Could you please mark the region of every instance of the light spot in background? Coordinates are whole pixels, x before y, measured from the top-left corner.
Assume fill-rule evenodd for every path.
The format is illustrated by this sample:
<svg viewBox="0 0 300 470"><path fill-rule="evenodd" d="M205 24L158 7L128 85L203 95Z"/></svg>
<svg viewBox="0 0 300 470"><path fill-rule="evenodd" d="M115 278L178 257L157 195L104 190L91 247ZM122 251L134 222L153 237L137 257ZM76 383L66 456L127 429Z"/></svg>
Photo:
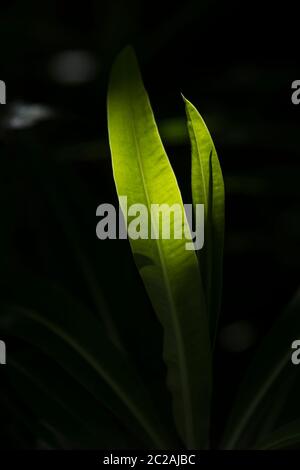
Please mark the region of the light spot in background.
<svg viewBox="0 0 300 470"><path fill-rule="evenodd" d="M219 338L220 344L222 348L230 352L242 352L250 348L254 344L257 337L257 333L255 327L250 323L243 321L239 321L241 322L236 322L223 328L220 333Z"/></svg>
<svg viewBox="0 0 300 470"><path fill-rule="evenodd" d="M95 57L89 51L79 50L66 50L55 55L51 60L49 64L49 73L53 80L63 84L67 84L76 85L90 81L95 78L97 70L97 63Z"/></svg>
<svg viewBox="0 0 300 470"><path fill-rule="evenodd" d="M21 129L31 127L41 121L45 120L54 116L54 112L48 106L41 104L28 103L20 102L15 102L10 105L7 113L5 119L4 117L3 126L8 129Z"/></svg>
<svg viewBox="0 0 300 470"><path fill-rule="evenodd" d="M169 145L179 145L186 144L189 138L188 136L188 132L186 124L185 119L178 117L170 118L164 120L159 123L159 130L162 137Z"/></svg>

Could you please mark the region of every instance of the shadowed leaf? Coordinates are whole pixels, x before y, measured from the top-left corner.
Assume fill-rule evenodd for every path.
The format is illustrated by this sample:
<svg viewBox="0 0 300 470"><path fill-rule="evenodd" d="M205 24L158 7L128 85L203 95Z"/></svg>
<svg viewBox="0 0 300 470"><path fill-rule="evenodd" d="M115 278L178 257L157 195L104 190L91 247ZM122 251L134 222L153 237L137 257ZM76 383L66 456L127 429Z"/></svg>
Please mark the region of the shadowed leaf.
<svg viewBox="0 0 300 470"><path fill-rule="evenodd" d="M223 178L218 158L213 141L207 128L201 116L195 107L184 97L188 122L188 127L192 150L192 192L194 208L199 204L204 204L205 218L205 229L204 246L199 254L200 265L205 291L212 340L214 343L218 318L221 304L222 284L223 251L224 237L224 185Z"/></svg>
<svg viewBox="0 0 300 470"><path fill-rule="evenodd" d="M291 345L295 338L300 335L300 291L298 291L291 303L272 328L270 332L264 340L249 369L241 386L235 401L235 405L228 424L223 443L223 447L231 449L240 446L241 439L243 439L243 447L250 445L249 439L253 436L246 431L251 427L258 433L261 425L258 419L261 415L261 408L267 408L270 414L274 413L274 407L269 408L270 393L278 380L284 372L289 376L294 372L294 366L291 361ZM286 387L290 387L291 383L286 379ZM284 388L284 384L282 384L281 394L285 393ZM269 419L267 415L263 419Z"/></svg>
<svg viewBox="0 0 300 470"><path fill-rule="evenodd" d="M78 300L74 301L67 293L50 284L45 284L37 280L30 282L24 279L22 283L17 285L17 300L15 296L16 292L10 281L5 287L1 281L2 297L0 323L0 330L7 335L18 337L38 348L46 355L59 363L65 371L80 383L94 398L98 400L126 426L138 435L147 447L169 448L174 443L161 418L156 412L155 407L147 391L135 370L129 362L107 337L100 321L83 306Z"/></svg>

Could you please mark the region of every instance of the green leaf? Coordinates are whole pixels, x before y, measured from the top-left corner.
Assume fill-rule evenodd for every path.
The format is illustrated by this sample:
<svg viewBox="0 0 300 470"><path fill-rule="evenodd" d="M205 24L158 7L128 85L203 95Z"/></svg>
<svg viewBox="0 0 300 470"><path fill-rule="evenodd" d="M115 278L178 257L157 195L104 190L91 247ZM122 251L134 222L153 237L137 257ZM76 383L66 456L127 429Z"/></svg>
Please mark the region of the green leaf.
<svg viewBox="0 0 300 470"><path fill-rule="evenodd" d="M212 139L205 123L198 111L187 99L183 97L185 102L188 122L188 128L192 149L192 192L194 208L199 204L204 204L205 220L205 230L204 245L199 254L200 264L205 291L212 340L214 343L218 318L221 304L223 268L224 221L224 185L222 173L216 150Z"/></svg>
<svg viewBox="0 0 300 470"><path fill-rule="evenodd" d="M286 425L281 427L273 432L269 437L254 447L260 450L269 450L292 449L300 449L300 421L296 420Z"/></svg>
<svg viewBox="0 0 300 470"><path fill-rule="evenodd" d="M182 217L181 226L176 215L170 222L171 236L168 240L161 237L161 225L152 221L152 229L156 238L130 240L134 258L153 306L164 329L164 359L167 365L168 374L167 383L172 395L174 419L179 433L188 448L206 447L207 443L210 408L211 378L211 363L209 335L202 284L195 251L186 250L186 240L172 238L173 228L188 229L186 218ZM112 69L108 97L108 118L109 136L114 176L118 197L127 196L128 207L136 203L143 204L151 214L151 204L178 204L183 214L183 204L177 182L159 135L149 100L143 85L135 56L131 48L127 48L118 57Z"/></svg>
<svg viewBox="0 0 300 470"><path fill-rule="evenodd" d="M273 389L278 387L278 381L281 381L282 373L286 374L285 380L288 387L291 383L288 379L295 371L295 367L291 361L291 344L300 334L300 290L296 295L285 311L276 322L267 336L264 340L255 357L252 364L248 370L235 401L235 403L225 434L222 447L229 449L240 447L243 438L243 447L250 445L249 438L246 431L251 427L256 434L260 431L261 423L258 419L261 415L261 410L264 409L272 414L275 407L269 407L270 397L273 399ZM269 419L265 412L264 420Z"/></svg>
<svg viewBox="0 0 300 470"><path fill-rule="evenodd" d="M55 361L96 399L100 401L110 412L141 439L146 447L168 448L176 444L172 437L172 432L167 429L162 417L158 415L154 404L135 369L107 337L99 320L77 300L73 300L66 292L50 284L45 284L36 279L32 282L25 278L21 285L15 277L14 284L6 280L1 280L1 296L0 331L6 335L15 336L33 345Z"/></svg>

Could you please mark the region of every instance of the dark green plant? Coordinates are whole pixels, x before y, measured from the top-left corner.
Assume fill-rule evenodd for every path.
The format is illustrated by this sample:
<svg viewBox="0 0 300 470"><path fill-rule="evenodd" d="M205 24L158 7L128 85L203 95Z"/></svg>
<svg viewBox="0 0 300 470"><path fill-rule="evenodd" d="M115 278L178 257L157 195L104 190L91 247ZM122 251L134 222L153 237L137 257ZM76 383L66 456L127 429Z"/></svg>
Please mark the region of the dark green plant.
<svg viewBox="0 0 300 470"><path fill-rule="evenodd" d="M193 204L205 203L205 245L197 260L195 252L185 250L184 240L131 240L132 252L147 293L163 329L163 358L166 364L167 386L151 387L160 372L160 360L155 363L150 380L144 375L137 359L143 351L138 349L132 354L121 336L98 285L97 272L85 251L76 225L58 192L45 182L43 188L64 229L66 237L73 250L89 295L99 315L65 289L28 275L7 274L1 281L2 300L0 322L1 332L20 341L18 348L8 354L8 369L18 395L27 403L32 415L19 415L18 420L50 447L194 448L201 449L211 448L211 401L213 382L212 360L221 300L224 223L224 190L222 174L213 142L203 120L193 105L184 98L192 150L192 188ZM147 95L144 89L133 50L127 48L117 59L112 71L108 97L109 136L117 193L128 197L128 203L183 204L179 187L160 138ZM285 398L291 396L296 382L295 368L290 367L290 344L300 332L299 297L298 293L294 300L274 326L261 347L239 391L223 439L218 444L218 448L282 448L300 445L299 423L295 422L281 426L285 413ZM142 298L138 315L133 320L130 304L125 304L122 312L123 324L130 320L131 327L142 330L147 321ZM162 341L158 330L149 340L149 344ZM122 280L127 290L126 266L122 266ZM144 293L129 292L130 297ZM33 169L39 164L34 160ZM121 285L115 288L122 291Z"/></svg>

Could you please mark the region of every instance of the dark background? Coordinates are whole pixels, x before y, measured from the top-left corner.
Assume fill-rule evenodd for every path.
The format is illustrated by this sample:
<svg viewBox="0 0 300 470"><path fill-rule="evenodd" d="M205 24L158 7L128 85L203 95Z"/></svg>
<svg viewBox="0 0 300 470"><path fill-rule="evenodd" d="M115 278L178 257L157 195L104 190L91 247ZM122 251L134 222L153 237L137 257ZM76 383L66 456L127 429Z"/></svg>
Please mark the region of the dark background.
<svg viewBox="0 0 300 470"><path fill-rule="evenodd" d="M2 280L29 273L40 279L49 279L71 291L95 311L105 302L113 312L121 335L141 368L147 371L149 383L164 373L153 359L160 351L160 346L149 344L146 352L147 326L160 335L160 328L153 316L134 266L127 241L101 243L95 238L96 208L101 202L116 202L116 198L107 141L106 96L109 71L116 54L129 42L135 48L157 120L170 158L180 184L185 202L189 202L190 154L180 91L197 106L212 133L224 173L226 192L226 231L223 302L215 364L216 384L214 400L215 440L221 433L236 390L256 346L299 286L299 201L299 130L300 108L291 103L291 82L299 78L299 53L297 49L298 17L292 6L256 5L251 2L241 3L190 1L184 3L127 1L87 1L80 3L57 1L13 1L1 3L0 30L0 78L7 83L7 105L0 107L0 170L1 214L0 251ZM15 392L1 370L0 447L34 447L34 439L22 436L6 398L13 394L17 409L25 407L21 391ZM142 311L148 321L137 321L132 312L125 322L127 310ZM92 272L97 285L93 292L86 281L86 272ZM17 350L23 345L12 343Z"/></svg>

